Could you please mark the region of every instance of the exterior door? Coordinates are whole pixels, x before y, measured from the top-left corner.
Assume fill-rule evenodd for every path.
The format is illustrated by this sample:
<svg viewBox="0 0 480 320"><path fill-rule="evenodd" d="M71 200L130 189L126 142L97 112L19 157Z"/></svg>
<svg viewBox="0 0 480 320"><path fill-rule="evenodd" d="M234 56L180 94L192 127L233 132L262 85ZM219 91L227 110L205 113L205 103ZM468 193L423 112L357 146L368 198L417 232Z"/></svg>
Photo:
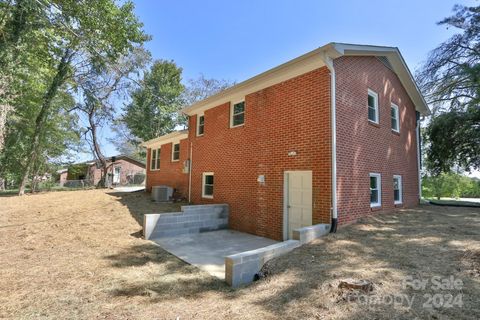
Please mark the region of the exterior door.
<svg viewBox="0 0 480 320"><path fill-rule="evenodd" d="M285 204L286 216L284 220L284 224L287 223L284 227L284 236L290 240L292 237L293 230L303 227L312 225L312 171L287 171L285 174L285 181L286 185L285 190L286 195Z"/></svg>
<svg viewBox="0 0 480 320"><path fill-rule="evenodd" d="M116 167L114 168L113 183L115 184L119 184L120 182L120 172L121 168L120 167Z"/></svg>

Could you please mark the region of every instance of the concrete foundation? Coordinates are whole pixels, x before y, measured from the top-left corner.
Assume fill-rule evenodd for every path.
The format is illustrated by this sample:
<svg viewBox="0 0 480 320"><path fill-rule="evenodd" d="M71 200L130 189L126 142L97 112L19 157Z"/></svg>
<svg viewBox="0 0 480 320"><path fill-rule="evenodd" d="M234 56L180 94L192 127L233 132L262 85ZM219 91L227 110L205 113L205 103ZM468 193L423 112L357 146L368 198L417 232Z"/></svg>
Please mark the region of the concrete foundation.
<svg viewBox="0 0 480 320"><path fill-rule="evenodd" d="M329 229L330 225L326 224L319 224L297 229L293 231L293 240L289 240L254 250L244 252L225 257L225 279L228 284L235 287L253 282L255 276L261 269L266 262L273 258L283 255L296 248L315 239L323 236L329 233Z"/></svg>
<svg viewBox="0 0 480 320"><path fill-rule="evenodd" d="M181 212L176 212L153 214L145 214L144 219L143 230L145 239L156 239L166 237L173 237L186 234L193 234L223 229L228 228L228 217L229 209L227 204L215 204L213 205L203 205L181 206Z"/></svg>

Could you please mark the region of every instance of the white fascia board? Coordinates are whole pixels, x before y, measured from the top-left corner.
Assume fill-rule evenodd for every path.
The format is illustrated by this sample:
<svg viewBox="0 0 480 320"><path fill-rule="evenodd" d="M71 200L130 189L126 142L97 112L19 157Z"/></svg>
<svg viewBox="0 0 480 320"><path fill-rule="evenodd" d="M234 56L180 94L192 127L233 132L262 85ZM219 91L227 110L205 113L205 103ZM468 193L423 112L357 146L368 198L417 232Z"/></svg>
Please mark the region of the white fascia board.
<svg viewBox="0 0 480 320"><path fill-rule="evenodd" d="M188 138L188 131L186 130L181 130L183 131L178 131L156 138L147 141L141 144L141 146L148 148L158 148L162 146L163 145L174 142L178 142L181 140Z"/></svg>

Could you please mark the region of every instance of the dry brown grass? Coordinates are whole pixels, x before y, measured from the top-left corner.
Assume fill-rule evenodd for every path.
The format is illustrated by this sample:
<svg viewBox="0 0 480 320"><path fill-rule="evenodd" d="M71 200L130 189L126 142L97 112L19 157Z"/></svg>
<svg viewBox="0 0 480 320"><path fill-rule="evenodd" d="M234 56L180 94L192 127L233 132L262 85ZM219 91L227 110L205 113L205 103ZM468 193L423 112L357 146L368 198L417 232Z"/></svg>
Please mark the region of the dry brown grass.
<svg viewBox="0 0 480 320"><path fill-rule="evenodd" d="M187 319L195 318L290 319L310 318L315 319L381 319L388 318L479 319L480 283L480 209L424 206L417 209L369 218L360 223L341 228L338 233L298 249L288 255L272 261L267 265L272 274L266 279L237 290L230 289L222 282L168 254L150 242L139 238L143 213L178 210L178 205L162 205L151 203L144 194L117 194L96 190L71 192L58 192L20 197L0 197L0 318L89 319ZM463 290L450 293L462 293L464 307L423 309L423 293L436 293L431 290L419 291L402 287L402 278L409 276L425 279L435 276L448 277L452 275L463 281ZM394 294L416 295L418 299L410 311L405 306L379 305L370 306L344 300L346 292L337 288L338 281L345 278L368 279L374 282L374 290L370 295L383 296Z"/></svg>

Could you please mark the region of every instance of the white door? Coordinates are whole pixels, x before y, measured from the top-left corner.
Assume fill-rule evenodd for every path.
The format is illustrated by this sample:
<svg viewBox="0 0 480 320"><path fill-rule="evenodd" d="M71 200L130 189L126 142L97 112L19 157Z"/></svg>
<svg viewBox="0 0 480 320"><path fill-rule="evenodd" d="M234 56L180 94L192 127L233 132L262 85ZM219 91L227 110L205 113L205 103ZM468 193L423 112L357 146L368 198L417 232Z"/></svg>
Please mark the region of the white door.
<svg viewBox="0 0 480 320"><path fill-rule="evenodd" d="M120 182L120 172L121 168L120 167L116 167L114 168L113 183L115 184L119 184Z"/></svg>
<svg viewBox="0 0 480 320"><path fill-rule="evenodd" d="M292 238L293 230L303 227L312 225L312 171L289 171L285 173L285 180L286 186L285 190L286 202L285 200L286 208L286 220L287 224L285 229L288 239Z"/></svg>

